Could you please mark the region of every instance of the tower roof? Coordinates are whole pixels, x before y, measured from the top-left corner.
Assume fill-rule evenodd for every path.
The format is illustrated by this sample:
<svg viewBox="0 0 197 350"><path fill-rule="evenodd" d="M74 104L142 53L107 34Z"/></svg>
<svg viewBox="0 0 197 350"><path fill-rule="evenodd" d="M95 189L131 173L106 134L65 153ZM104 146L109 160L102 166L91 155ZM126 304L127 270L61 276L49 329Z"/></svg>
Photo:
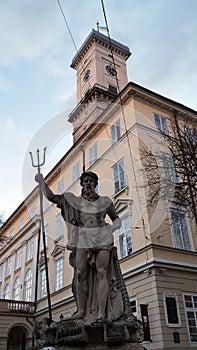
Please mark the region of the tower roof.
<svg viewBox="0 0 197 350"><path fill-rule="evenodd" d="M102 45L106 45L106 47L111 45L113 49L120 52L121 56L123 54L126 58L127 59L131 54L130 49L125 45L124 45L117 41L113 39L109 39L109 37L105 35L94 29L92 29L92 30L82 45L77 53L74 57L71 64L71 67L74 68L78 62L83 56L86 52L88 48L91 44L97 40L99 43L99 40Z"/></svg>

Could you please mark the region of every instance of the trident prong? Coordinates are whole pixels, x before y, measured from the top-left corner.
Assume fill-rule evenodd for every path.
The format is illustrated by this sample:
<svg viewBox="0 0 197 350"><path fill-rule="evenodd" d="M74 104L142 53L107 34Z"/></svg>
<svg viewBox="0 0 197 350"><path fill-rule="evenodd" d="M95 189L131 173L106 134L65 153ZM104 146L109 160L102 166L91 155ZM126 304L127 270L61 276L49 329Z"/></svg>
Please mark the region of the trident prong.
<svg viewBox="0 0 197 350"><path fill-rule="evenodd" d="M36 168L38 168L38 172L40 172L41 165L42 167L45 163L45 159L46 151L47 147L44 147L43 152L44 150L43 155L43 160L40 164L40 151L38 148L36 152L37 152L37 165L34 161L33 157L32 152L29 152L31 158L32 166Z"/></svg>

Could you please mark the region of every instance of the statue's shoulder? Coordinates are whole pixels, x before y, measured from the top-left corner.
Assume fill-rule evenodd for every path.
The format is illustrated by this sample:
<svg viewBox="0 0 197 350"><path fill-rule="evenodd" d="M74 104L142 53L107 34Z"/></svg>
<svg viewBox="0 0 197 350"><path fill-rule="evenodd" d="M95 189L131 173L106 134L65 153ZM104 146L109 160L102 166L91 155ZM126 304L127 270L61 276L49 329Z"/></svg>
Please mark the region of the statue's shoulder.
<svg viewBox="0 0 197 350"><path fill-rule="evenodd" d="M100 196L99 199L100 197L100 201L104 203L106 207L106 205L111 205L112 203L112 201L110 197L106 196Z"/></svg>
<svg viewBox="0 0 197 350"><path fill-rule="evenodd" d="M65 201L72 205L73 204L76 202L78 197L77 197L71 192L64 192L63 195L62 195Z"/></svg>

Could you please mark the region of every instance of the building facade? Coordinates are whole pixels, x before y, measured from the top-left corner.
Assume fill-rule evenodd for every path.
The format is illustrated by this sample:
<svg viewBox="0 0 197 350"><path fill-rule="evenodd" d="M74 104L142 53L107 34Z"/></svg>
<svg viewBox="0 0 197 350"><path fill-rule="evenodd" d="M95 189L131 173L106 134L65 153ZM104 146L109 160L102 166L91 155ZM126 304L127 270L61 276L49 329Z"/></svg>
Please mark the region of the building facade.
<svg viewBox="0 0 197 350"><path fill-rule="evenodd" d="M54 193L73 192L76 196L80 194L79 178L84 169L96 172L99 178L98 194L111 196L122 222L120 230L114 234L114 243L117 247L121 267L129 295L133 312L143 322L144 336L144 347L149 350L173 349L195 349L197 345L197 238L195 221L189 217L186 206L178 202L178 197L168 197L168 190L162 195L154 206L148 206L148 188L147 179L143 169L143 160L140 153L144 146L161 152L161 160L168 156L161 140L161 130L166 131L170 126L170 120L174 118L174 113L180 117L189 116L191 122L197 118L197 112L132 82L128 82L126 62L131 54L128 47L96 31L92 30L72 62L71 67L76 70L77 90L77 106L68 117L73 126L73 146L46 176L45 180ZM0 274L0 349L26 349L32 345L32 326L34 321L48 316L48 304L46 282L46 273L39 210L39 197L38 188L36 187L1 227ZM44 216L50 291L53 320L58 321L61 316L70 317L76 309L71 289L73 271L69 263L69 252L67 248L67 230L59 209L44 198ZM173 177L172 172L168 171L163 177Z"/></svg>

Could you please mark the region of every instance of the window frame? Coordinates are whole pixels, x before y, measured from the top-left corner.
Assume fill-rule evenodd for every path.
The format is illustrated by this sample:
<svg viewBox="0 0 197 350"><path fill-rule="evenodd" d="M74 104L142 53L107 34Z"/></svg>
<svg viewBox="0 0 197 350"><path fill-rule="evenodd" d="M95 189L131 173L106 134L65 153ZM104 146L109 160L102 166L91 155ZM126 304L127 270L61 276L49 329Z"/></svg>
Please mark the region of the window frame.
<svg viewBox="0 0 197 350"><path fill-rule="evenodd" d="M196 297L195 298L197 299L197 294L195 293L183 293L183 301L184 305L185 315L187 326L188 335L190 343L192 344L196 344L197 342L197 332L196 335L196 340L194 341L191 340L191 336L189 324L188 320L188 316L187 312L193 312L195 316L194 321L195 319L195 326L197 329L197 301L196 302L196 307L187 307L186 304L185 296L190 296L192 298ZM195 306L195 301L194 304Z"/></svg>
<svg viewBox="0 0 197 350"><path fill-rule="evenodd" d="M113 126L112 124L110 128L111 136L111 144L114 145L121 137L120 119L118 119L114 124L113 122Z"/></svg>
<svg viewBox="0 0 197 350"><path fill-rule="evenodd" d="M58 182L57 191L60 196L63 192L64 194L64 178L61 178Z"/></svg>
<svg viewBox="0 0 197 350"><path fill-rule="evenodd" d="M173 291L164 291L163 295L163 299L164 305L165 315L166 325L170 328L179 328L183 325L181 323L180 310L177 293ZM167 298L169 298L174 299L176 304L177 318L178 322L177 323L173 323L169 322L169 318L170 316L168 312L168 307L166 302Z"/></svg>
<svg viewBox="0 0 197 350"><path fill-rule="evenodd" d="M155 112L153 114L155 126L158 132L159 131L161 133L168 135L169 135L168 125L167 121L167 117L165 117Z"/></svg>
<svg viewBox="0 0 197 350"><path fill-rule="evenodd" d="M13 263L13 260L11 255L10 257L8 257L7 261L6 276L6 277L11 276L13 265L12 267Z"/></svg>
<svg viewBox="0 0 197 350"><path fill-rule="evenodd" d="M63 288L63 258L64 257L60 256L55 259L55 291L58 291ZM57 265L60 260L61 262L61 268L59 269Z"/></svg>
<svg viewBox="0 0 197 350"><path fill-rule="evenodd" d="M25 301L32 301L33 284L33 274L31 269L28 269L25 275ZM31 276L29 279L29 275L31 272Z"/></svg>
<svg viewBox="0 0 197 350"><path fill-rule="evenodd" d="M57 214L56 217L55 233L55 240L57 240L63 236L64 230L64 223L63 218L61 214L61 212Z"/></svg>
<svg viewBox="0 0 197 350"><path fill-rule="evenodd" d="M6 300L11 298L11 290L10 285L8 282L5 287L5 294L4 299L6 299ZM8 294L7 296L5 295Z"/></svg>
<svg viewBox="0 0 197 350"><path fill-rule="evenodd" d="M46 275L46 269L44 268L40 270L40 298L45 298L47 295L47 290Z"/></svg>
<svg viewBox="0 0 197 350"><path fill-rule="evenodd" d="M24 217L20 219L20 221L19 226L20 230L24 227L25 223Z"/></svg>
<svg viewBox="0 0 197 350"><path fill-rule="evenodd" d="M16 270L22 267L22 263L23 253L22 247L19 247L17 251L16 266Z"/></svg>
<svg viewBox="0 0 197 350"><path fill-rule="evenodd" d="M192 251L194 250L193 245L191 233L190 226L186 210L185 210L181 208L177 208L171 207L170 210L170 221L172 237L173 244L174 248L179 249L181 249L187 251ZM179 247L177 243L177 239L175 235L175 227L173 224L173 216L172 212L173 212L178 215L183 214L184 216L186 226L185 226L187 229L188 239L187 239L190 245L190 249L186 248L184 241L183 234L183 232L187 232L186 231L181 229L181 241L183 245L182 247ZM179 228L180 226L180 221L179 223ZM180 235L180 232L179 233Z"/></svg>
<svg viewBox="0 0 197 350"><path fill-rule="evenodd" d="M80 162L79 160L73 165L72 172L72 178L73 182L77 181L79 179L80 175Z"/></svg>
<svg viewBox="0 0 197 350"><path fill-rule="evenodd" d="M33 259L34 251L34 239L32 238L28 241L27 256L27 261L31 261L29 260Z"/></svg>
<svg viewBox="0 0 197 350"><path fill-rule="evenodd" d="M124 215L125 216L120 217L121 222L121 226L119 230L118 231L118 237L119 253L120 259L122 259L129 256L133 253L132 236L131 223L130 216L129 212ZM123 236L124 241L125 239L126 249L126 255L123 256L121 253L120 237ZM122 222L127 219L128 217L129 223L129 230L126 230L121 233ZM128 232L130 232L131 246L131 251L129 254L128 252L127 235ZM126 229L126 224L125 227Z"/></svg>
<svg viewBox="0 0 197 350"><path fill-rule="evenodd" d="M91 167L98 159L98 146L97 141L90 147L89 152L89 166Z"/></svg>
<svg viewBox="0 0 197 350"><path fill-rule="evenodd" d="M127 186L126 182L126 178L125 165L124 157L123 157L112 166L113 180L114 190L114 194L116 194L122 190ZM123 165L122 167L123 171L123 175L124 179L123 186L121 184L121 174L120 165L121 161ZM117 173L115 176L115 169L117 166ZM116 190L116 185L118 182L118 187ZM119 181L115 181L117 176L118 180Z"/></svg>

